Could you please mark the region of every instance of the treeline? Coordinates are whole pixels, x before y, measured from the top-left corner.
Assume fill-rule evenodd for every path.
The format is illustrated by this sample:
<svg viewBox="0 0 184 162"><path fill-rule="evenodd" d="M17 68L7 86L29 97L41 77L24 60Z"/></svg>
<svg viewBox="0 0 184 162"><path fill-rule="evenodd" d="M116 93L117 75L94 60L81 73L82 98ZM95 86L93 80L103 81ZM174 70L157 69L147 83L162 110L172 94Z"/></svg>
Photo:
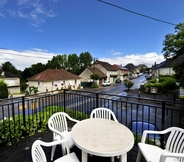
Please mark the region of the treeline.
<svg viewBox="0 0 184 162"><path fill-rule="evenodd" d="M54 56L53 57L50 61L49 59L46 64L44 64L40 62L36 64L32 64L31 66L26 68L22 71L17 69L11 62L7 62L3 63L2 64L0 67L1 71L5 71L10 72L10 73L19 75L21 78L21 80L25 80L30 77L43 71L49 68L52 69L56 69L54 68L60 69L64 69L74 74L79 75L86 67L91 66L93 58L89 52L82 52L78 57L77 54L70 54L68 55L66 54Z"/></svg>
<svg viewBox="0 0 184 162"><path fill-rule="evenodd" d="M89 52L82 52L78 57L77 54L68 54L70 55L65 54L54 56L53 57L50 61L49 59L46 64L44 64L40 62L36 64L32 64L31 66L26 68L22 71L17 69L11 62L6 62L1 64L0 69L0 71L3 71L10 72L10 73L18 75L20 78L21 86L21 90L23 90L24 91L26 87L26 79L45 70L49 68L52 69L56 69L54 68L60 69L64 69L74 74L79 75L86 67L91 66L93 58Z"/></svg>

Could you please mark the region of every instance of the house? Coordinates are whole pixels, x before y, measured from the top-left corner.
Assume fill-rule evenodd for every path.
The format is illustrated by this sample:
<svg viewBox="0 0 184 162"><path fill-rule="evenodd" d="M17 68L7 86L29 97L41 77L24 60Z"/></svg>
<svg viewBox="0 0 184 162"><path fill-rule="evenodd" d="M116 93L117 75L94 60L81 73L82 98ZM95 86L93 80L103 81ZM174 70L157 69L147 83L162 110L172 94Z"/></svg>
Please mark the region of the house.
<svg viewBox="0 0 184 162"><path fill-rule="evenodd" d="M38 87L38 91L41 92L51 91L54 90L67 89L71 87L72 89L76 89L81 86L80 85L81 81L80 82L80 77L67 71L63 69L48 69L44 71L31 77L27 79L29 87L30 86Z"/></svg>
<svg viewBox="0 0 184 162"><path fill-rule="evenodd" d="M127 79L129 72L129 70L125 67L124 67L121 65L114 64L113 66L116 70L117 68L117 78L119 78L121 80ZM127 76L124 75L127 74Z"/></svg>
<svg viewBox="0 0 184 162"><path fill-rule="evenodd" d="M133 72L134 71L136 67L131 63L129 63L124 67L126 68L131 72Z"/></svg>
<svg viewBox="0 0 184 162"><path fill-rule="evenodd" d="M129 70L129 78L131 79L132 78L136 78L137 77L137 73L139 73L139 71L136 65L135 67L132 63L128 63L125 67Z"/></svg>
<svg viewBox="0 0 184 162"><path fill-rule="evenodd" d="M93 67L98 69L107 76L107 79L105 80L110 80L111 83L115 82L116 78L117 80L117 74L118 76L117 71L117 69L115 68L110 64L109 63L97 60L92 65L92 67Z"/></svg>
<svg viewBox="0 0 184 162"><path fill-rule="evenodd" d="M98 74L99 76L99 80L97 81L97 85L101 85L103 81L107 79L107 76L101 71L95 67L88 67L78 76L81 77L81 82L91 82L94 80L91 80L90 76L93 74Z"/></svg>
<svg viewBox="0 0 184 162"><path fill-rule="evenodd" d="M182 55L181 55L174 59L167 59L159 64L156 64L156 61L152 68L152 72L153 76L158 77L160 75L171 75L175 73L173 70L173 66L175 63L179 63L179 64L184 61L184 54Z"/></svg>
<svg viewBox="0 0 184 162"><path fill-rule="evenodd" d="M9 72L5 71L0 71L0 77L5 79L4 80L4 81L7 85L9 94L21 93L20 92L20 78L17 74L13 74Z"/></svg>

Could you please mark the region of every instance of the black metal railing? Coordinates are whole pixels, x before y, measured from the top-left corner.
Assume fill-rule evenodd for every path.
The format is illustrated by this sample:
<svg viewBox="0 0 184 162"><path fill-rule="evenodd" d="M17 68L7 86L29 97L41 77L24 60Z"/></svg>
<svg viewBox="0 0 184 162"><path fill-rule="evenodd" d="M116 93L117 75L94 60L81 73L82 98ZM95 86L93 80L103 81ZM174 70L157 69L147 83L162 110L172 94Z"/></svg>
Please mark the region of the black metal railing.
<svg viewBox="0 0 184 162"><path fill-rule="evenodd" d="M119 122L129 127L132 121L143 121L154 124L160 130L173 126L184 128L184 118L183 101L177 102L155 99L136 97L132 97L99 93L96 93L84 91L67 91L65 90L61 92L59 91L54 91L47 93L41 93L37 95L25 96L3 100L0 101L0 130L3 135L6 136L9 134L10 138L13 133L21 132L24 134L28 134L32 131L37 131L41 126L43 124L47 123L48 118L54 113L58 111L65 111L70 110L72 113L72 117L78 119L82 119L81 114L83 114L85 119L85 114L89 115L92 110L98 107L105 107L111 109L115 114ZM138 141L138 136L136 133L135 138L136 144ZM81 112L80 117L78 112Z"/></svg>

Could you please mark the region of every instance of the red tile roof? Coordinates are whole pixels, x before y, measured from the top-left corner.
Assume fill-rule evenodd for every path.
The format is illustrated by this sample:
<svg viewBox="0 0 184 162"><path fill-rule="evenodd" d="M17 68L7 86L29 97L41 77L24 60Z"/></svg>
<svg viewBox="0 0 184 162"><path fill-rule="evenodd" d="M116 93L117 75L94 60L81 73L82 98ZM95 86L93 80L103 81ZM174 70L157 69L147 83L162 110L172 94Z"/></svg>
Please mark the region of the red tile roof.
<svg viewBox="0 0 184 162"><path fill-rule="evenodd" d="M31 77L26 80L31 81L50 81L65 80L76 79L80 79L80 77L67 71L63 69L48 69Z"/></svg>
<svg viewBox="0 0 184 162"><path fill-rule="evenodd" d="M121 65L113 64L113 67L118 70L122 70L127 71L129 70Z"/></svg>

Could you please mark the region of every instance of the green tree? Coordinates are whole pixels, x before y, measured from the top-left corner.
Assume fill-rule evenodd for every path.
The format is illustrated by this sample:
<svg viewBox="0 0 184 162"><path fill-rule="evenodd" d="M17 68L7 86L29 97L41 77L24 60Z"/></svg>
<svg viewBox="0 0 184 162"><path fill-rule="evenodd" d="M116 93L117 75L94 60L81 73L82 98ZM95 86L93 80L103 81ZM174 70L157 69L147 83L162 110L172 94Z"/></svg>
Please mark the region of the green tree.
<svg viewBox="0 0 184 162"><path fill-rule="evenodd" d="M80 74L80 70L79 57L75 54L69 54L68 57L68 71L70 71L72 73L77 75Z"/></svg>
<svg viewBox="0 0 184 162"><path fill-rule="evenodd" d="M165 37L165 41L164 39L163 46L164 46L162 52L164 52L164 57L166 58L170 58L174 59L181 55L184 55L184 23L179 23L179 24L175 26L175 33L173 34L167 34ZM184 59L181 63L177 63L173 65L173 70L175 71L175 75L176 79L180 82L180 85L184 86Z"/></svg>
<svg viewBox="0 0 184 162"><path fill-rule="evenodd" d="M67 70L68 66L68 63L67 56L68 55L65 54L61 55L53 56L52 60L49 60L46 65L47 68L53 69L58 68L59 69L63 69Z"/></svg>
<svg viewBox="0 0 184 162"><path fill-rule="evenodd" d="M91 64L93 59L90 53L88 52L83 52L85 53L82 52L79 57L80 65L81 66L80 69L80 73L86 69L86 67L91 66Z"/></svg>
<svg viewBox="0 0 184 162"><path fill-rule="evenodd" d="M15 66L10 62L8 61L1 64L1 71L5 71L9 72L13 74L21 75L21 71L16 69Z"/></svg>
<svg viewBox="0 0 184 162"><path fill-rule="evenodd" d="M98 80L99 79L99 75L97 74L92 74L91 73L90 78L94 80Z"/></svg>
<svg viewBox="0 0 184 162"><path fill-rule="evenodd" d="M0 97L1 99L9 97L8 96L8 89L7 84L3 81L5 80L1 78L0 81Z"/></svg>
<svg viewBox="0 0 184 162"><path fill-rule="evenodd" d="M126 88L127 86L129 92L129 89L133 87L134 83L132 81L128 80L124 80L124 84Z"/></svg>
<svg viewBox="0 0 184 162"><path fill-rule="evenodd" d="M41 63L36 63L38 64L32 64L31 67L27 68L26 67L22 73L22 78L25 80L30 77L35 75L36 74L37 74L45 70L46 70L46 65Z"/></svg>

